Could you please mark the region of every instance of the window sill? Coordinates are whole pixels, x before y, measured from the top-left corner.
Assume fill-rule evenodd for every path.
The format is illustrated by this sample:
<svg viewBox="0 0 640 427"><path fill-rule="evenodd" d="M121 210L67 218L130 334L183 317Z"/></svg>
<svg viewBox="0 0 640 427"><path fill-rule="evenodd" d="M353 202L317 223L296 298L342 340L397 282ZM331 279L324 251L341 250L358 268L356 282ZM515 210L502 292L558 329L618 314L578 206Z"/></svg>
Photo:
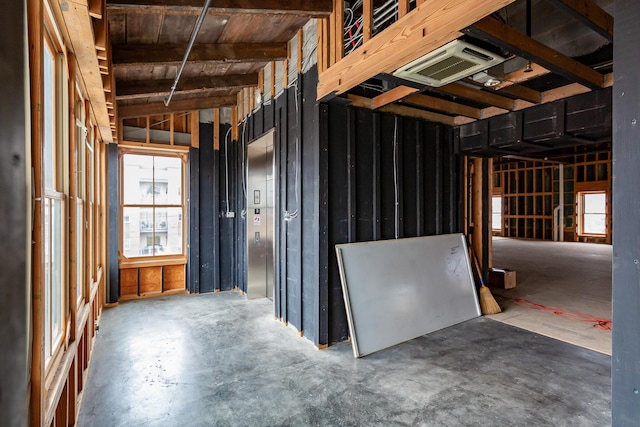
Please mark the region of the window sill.
<svg viewBox="0 0 640 427"><path fill-rule="evenodd" d="M175 256L154 257L149 259L139 258L134 258L124 259L119 261L119 269L150 267L170 265L182 265L187 263L187 258L183 255L177 255Z"/></svg>

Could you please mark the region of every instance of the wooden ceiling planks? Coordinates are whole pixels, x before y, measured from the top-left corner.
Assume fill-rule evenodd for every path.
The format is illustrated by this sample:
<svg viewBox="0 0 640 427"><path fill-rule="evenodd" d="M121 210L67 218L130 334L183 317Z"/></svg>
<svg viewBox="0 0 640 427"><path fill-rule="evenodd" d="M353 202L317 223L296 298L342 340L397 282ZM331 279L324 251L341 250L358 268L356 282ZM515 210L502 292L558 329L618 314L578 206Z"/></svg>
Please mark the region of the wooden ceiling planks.
<svg viewBox="0 0 640 427"><path fill-rule="evenodd" d="M217 0L208 8L211 13L245 13L249 14L300 15L308 18L319 17L327 17L332 11L332 0ZM203 0L109 0L109 6L110 10L127 11L134 13L163 13L167 11L179 14L200 13L203 4Z"/></svg>
<svg viewBox="0 0 640 427"><path fill-rule="evenodd" d="M187 43L194 25L198 17L191 15L162 15L163 18L157 41L160 44L172 44ZM201 42L212 42L209 40L204 40Z"/></svg>
<svg viewBox="0 0 640 427"><path fill-rule="evenodd" d="M220 42L220 38L230 18L230 15L207 15L199 32L196 39L196 43L216 43ZM184 40L188 40L190 33ZM193 25L188 28L192 29Z"/></svg>
<svg viewBox="0 0 640 427"><path fill-rule="evenodd" d="M162 23L163 15L155 14L128 14L126 17L126 22L125 31L126 37L125 39L127 44L154 44L158 42L158 37L159 29Z"/></svg>
<svg viewBox="0 0 640 427"><path fill-rule="evenodd" d="M145 116L197 110L220 107L233 105L236 100L235 96L229 97L218 97L190 99L176 100L171 102L168 107L162 102L158 102L135 104L127 104L119 107L119 114L120 118L140 117Z"/></svg>
<svg viewBox="0 0 640 427"><path fill-rule="evenodd" d="M287 59L287 43L312 16L324 17L329 15L333 2L329 0L311 0L302 2L291 0L222 0L213 2L207 13L181 77L181 83L191 80L202 82L209 78L239 75L255 76L268 62ZM183 57L195 23L202 9L203 0L108 0L107 6L113 50L113 70L116 80L116 94L121 83L123 88L117 101L120 108L136 104L142 112L148 104L157 104L170 89ZM231 83L224 90L212 83L212 87L195 87L187 85L189 89L181 91L179 87L173 102L184 102L201 97L209 98L235 96L239 89L237 83ZM140 90L138 94L127 82L139 82Z"/></svg>
<svg viewBox="0 0 640 427"><path fill-rule="evenodd" d="M238 14L231 16L223 32L217 43L256 43L268 41L283 42L288 42L296 33L309 19L289 16L278 16ZM256 31L247 31L248 28L259 29Z"/></svg>

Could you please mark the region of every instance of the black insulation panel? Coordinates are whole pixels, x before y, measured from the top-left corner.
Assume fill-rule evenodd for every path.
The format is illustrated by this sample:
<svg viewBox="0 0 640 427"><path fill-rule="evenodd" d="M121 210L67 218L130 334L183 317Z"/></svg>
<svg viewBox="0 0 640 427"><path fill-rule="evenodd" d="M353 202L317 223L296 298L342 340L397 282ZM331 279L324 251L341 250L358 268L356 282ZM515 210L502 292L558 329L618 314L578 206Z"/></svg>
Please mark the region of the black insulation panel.
<svg viewBox="0 0 640 427"><path fill-rule="evenodd" d="M456 129L455 145L462 154L486 157L494 157L517 154L533 154L559 148L611 141L612 127L611 88L605 88L549 103L537 105L521 111L510 112L505 114L459 126Z"/></svg>
<svg viewBox="0 0 640 427"><path fill-rule="evenodd" d="M395 238L448 233L461 231L462 173L462 160L454 153L452 129L443 125L347 106L341 101L326 104L327 114L321 114L321 129L327 129L329 162L328 195L329 260L328 312L329 342L344 340L348 332L339 276L334 251L335 244Z"/></svg>
<svg viewBox="0 0 640 427"><path fill-rule="evenodd" d="M189 256L187 266L187 288L190 293L200 293L200 235L199 218L200 206L199 183L200 170L199 163L199 148L190 147L189 152L188 164L189 174L189 186L188 190L189 198L188 208L189 212L189 252Z"/></svg>
<svg viewBox="0 0 640 427"><path fill-rule="evenodd" d="M219 211L217 198L219 194L217 173L218 169L217 154L213 148L213 128L211 124L200 123L200 138L199 151L200 157L199 194L200 198L199 225L200 281L200 293L212 292L219 287L219 263L217 247L219 247Z"/></svg>
<svg viewBox="0 0 640 427"><path fill-rule="evenodd" d="M461 161L455 153L452 129L443 125L351 107L343 99L320 105L316 100L317 71L315 67L298 81L298 85L289 88L250 115L240 129L240 141L223 142L228 127L222 126L220 150L214 151L211 143L213 130L211 124L201 124L201 143L198 151L199 229L199 291L226 290L235 286L246 291L246 220L242 214L246 196L244 192L246 144L275 126L277 139L274 149L276 176L276 260L274 305L276 316L299 330L317 346L345 340L349 333L334 248L335 244L460 231ZM284 220L284 210L298 214L288 221ZM233 218L227 217L227 181L229 188L228 210L235 213Z"/></svg>

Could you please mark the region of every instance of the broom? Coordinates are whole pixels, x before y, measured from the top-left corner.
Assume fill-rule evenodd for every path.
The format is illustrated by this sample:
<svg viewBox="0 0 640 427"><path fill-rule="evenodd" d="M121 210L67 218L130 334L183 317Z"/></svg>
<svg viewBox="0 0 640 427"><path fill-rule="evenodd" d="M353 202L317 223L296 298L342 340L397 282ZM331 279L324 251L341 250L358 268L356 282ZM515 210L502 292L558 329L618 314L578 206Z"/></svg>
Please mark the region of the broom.
<svg viewBox="0 0 640 427"><path fill-rule="evenodd" d="M479 291L480 307L483 315L488 315L497 314L502 312L501 308L492 295L490 289L486 286L485 286L481 270L477 259L474 253L472 251L471 255L474 261L475 266L481 285Z"/></svg>

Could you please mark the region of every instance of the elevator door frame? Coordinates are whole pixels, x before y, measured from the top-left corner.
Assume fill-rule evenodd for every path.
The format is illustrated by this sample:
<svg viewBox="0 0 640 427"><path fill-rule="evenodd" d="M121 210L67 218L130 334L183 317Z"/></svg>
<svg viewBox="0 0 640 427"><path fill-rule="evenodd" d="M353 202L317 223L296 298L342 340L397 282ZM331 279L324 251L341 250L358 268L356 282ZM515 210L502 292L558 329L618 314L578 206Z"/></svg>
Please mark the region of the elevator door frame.
<svg viewBox="0 0 640 427"><path fill-rule="evenodd" d="M275 148L276 142L276 136L275 129L272 129L247 144L247 167L245 172L247 185L246 198L246 248L247 270L247 295L249 299L253 299L266 297L273 300L275 292L276 242L277 236L276 232L277 198L275 191L277 184ZM263 150L266 157L270 156L270 161L259 164L263 169L261 173L252 174L252 155L258 150ZM264 184L259 186L259 200L255 199L256 175L265 176ZM257 237L256 233L260 233L259 242L256 242ZM253 162L255 166L257 158ZM264 274L261 272L264 267Z"/></svg>

